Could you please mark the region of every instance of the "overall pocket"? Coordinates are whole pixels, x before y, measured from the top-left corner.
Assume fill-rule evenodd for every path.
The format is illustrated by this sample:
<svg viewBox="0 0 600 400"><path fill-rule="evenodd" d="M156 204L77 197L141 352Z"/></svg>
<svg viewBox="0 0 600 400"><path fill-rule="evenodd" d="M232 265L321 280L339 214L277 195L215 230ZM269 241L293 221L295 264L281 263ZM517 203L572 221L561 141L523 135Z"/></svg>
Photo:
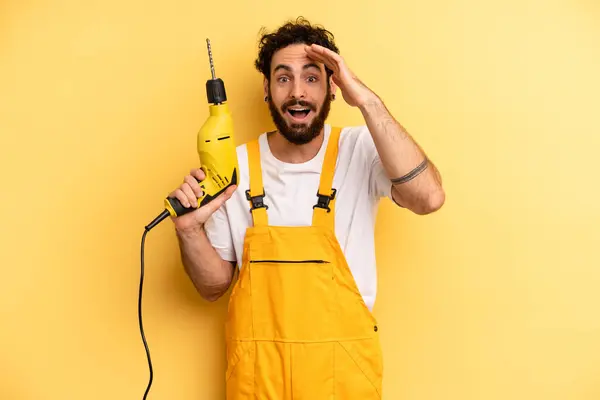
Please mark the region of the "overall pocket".
<svg viewBox="0 0 600 400"><path fill-rule="evenodd" d="M256 339L262 340L317 341L332 337L330 320L334 317L336 308L334 292L333 269L335 264L323 259L301 259L267 257L249 260L249 278L251 282L251 298L253 314L253 332Z"/></svg>
<svg viewBox="0 0 600 400"><path fill-rule="evenodd" d="M254 398L254 371L255 345L255 341L232 341L227 344L227 353L226 384L227 400L237 400Z"/></svg>
<svg viewBox="0 0 600 400"><path fill-rule="evenodd" d="M368 339L343 341L337 342L335 349L335 370L334 374L336 398L342 399L355 398L365 400L370 400L381 399L383 366L382 365L382 358L378 339L376 337Z"/></svg>

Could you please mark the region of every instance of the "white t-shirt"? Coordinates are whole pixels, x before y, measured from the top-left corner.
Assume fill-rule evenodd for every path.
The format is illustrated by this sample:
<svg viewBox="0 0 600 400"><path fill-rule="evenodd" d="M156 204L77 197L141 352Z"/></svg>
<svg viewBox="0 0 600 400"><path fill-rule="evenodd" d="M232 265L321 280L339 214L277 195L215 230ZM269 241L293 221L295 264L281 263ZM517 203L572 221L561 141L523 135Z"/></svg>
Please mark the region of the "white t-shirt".
<svg viewBox="0 0 600 400"><path fill-rule="evenodd" d="M391 184L382 165L369 130L366 126L343 127L340 137L337 162L332 185L337 189L335 208L335 233L360 292L368 308L372 310L376 298L377 282L374 235L374 228L378 202L382 196L391 199ZM262 133L259 138L265 202L269 207L267 211L269 225L302 226L312 225L313 207L316 202L322 166L331 128L327 123L324 130L324 141L318 154L312 159L304 163L294 164L285 163L275 158L269 148L266 133ZM237 146L240 175L238 187L230 199L206 221L205 228L209 240L220 256L225 260L236 262L241 268L243 243L246 229L253 224L250 206L245 193L249 188L249 171L246 144Z"/></svg>

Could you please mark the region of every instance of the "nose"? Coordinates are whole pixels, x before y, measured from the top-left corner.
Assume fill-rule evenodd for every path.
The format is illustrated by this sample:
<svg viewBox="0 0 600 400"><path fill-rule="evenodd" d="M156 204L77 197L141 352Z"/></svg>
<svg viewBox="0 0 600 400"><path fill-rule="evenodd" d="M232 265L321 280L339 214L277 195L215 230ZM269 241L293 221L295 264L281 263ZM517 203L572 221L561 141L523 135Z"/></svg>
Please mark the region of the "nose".
<svg viewBox="0 0 600 400"><path fill-rule="evenodd" d="M296 99L300 99L305 97L305 89L301 79L297 79L299 80L295 80L290 94L292 98Z"/></svg>

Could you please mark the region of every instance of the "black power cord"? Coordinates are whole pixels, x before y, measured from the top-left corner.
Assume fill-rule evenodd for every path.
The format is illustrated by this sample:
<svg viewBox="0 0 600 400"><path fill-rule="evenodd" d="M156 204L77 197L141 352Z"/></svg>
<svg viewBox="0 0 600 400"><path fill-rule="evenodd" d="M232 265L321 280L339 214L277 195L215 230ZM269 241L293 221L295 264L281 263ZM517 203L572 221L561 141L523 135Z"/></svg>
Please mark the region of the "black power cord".
<svg viewBox="0 0 600 400"><path fill-rule="evenodd" d="M150 373L149 380L146 390L143 397L144 400L146 399L151 387L153 380L153 368L149 348L145 337L142 318L142 298L145 268L144 263L144 259L145 239L148 232L156 225L169 216L169 212L165 210L155 218L151 223L146 226L141 239L141 270L139 286L138 303L138 316L140 332L145 349Z"/></svg>
<svg viewBox="0 0 600 400"><path fill-rule="evenodd" d="M141 243L141 270L139 287L138 304L138 314L139 326L142 339L146 352L150 375L148 385L144 394L143 399L146 399L151 387L153 380L153 371L150 353L145 336L143 327L142 316L142 296L144 277L144 255L145 241L146 235L149 230L147 226L142 236Z"/></svg>

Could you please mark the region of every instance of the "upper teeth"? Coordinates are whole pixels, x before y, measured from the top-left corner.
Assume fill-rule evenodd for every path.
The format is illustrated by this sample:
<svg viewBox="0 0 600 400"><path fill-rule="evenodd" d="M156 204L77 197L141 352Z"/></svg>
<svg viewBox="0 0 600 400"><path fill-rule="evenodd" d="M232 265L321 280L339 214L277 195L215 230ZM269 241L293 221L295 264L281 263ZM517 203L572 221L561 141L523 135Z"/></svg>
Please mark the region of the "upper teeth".
<svg viewBox="0 0 600 400"><path fill-rule="evenodd" d="M308 109L304 108L290 108L291 111L308 111Z"/></svg>

